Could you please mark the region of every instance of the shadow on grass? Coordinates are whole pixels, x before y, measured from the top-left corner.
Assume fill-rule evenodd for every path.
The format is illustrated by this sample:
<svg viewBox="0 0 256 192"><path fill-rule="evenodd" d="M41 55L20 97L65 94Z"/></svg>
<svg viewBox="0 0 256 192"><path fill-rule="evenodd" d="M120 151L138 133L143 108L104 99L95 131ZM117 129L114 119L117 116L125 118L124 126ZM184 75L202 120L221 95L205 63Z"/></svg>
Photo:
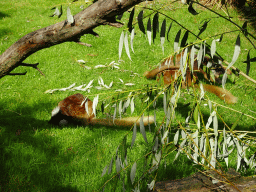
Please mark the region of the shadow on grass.
<svg viewBox="0 0 256 192"><path fill-rule="evenodd" d="M26 111L26 115L19 114L16 112L5 110L5 107L0 107L0 141L1 145L0 150L0 191L61 191L78 192L77 188L69 184L62 181L64 170L58 171L55 164L57 155L61 162L67 164L73 160L72 155L68 155L68 158L60 152L61 147L58 143L57 139L53 137L47 132L50 127L46 121L33 118L34 113L38 113L46 106L51 104L48 103L40 103L33 106L22 107L22 109L18 109L15 111ZM36 134L36 130L40 130L44 132L44 134ZM5 105L2 100L0 106L5 106Z"/></svg>
<svg viewBox="0 0 256 192"><path fill-rule="evenodd" d="M5 13L1 12L0 13L0 19L2 19L6 17L10 17L11 16Z"/></svg>

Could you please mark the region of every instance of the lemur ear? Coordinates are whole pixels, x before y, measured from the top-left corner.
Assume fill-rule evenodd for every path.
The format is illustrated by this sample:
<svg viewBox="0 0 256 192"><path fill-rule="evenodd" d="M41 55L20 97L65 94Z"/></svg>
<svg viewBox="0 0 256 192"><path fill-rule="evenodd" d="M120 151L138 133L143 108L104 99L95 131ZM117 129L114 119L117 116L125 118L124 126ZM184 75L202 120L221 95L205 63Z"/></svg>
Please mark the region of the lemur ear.
<svg viewBox="0 0 256 192"><path fill-rule="evenodd" d="M58 106L56 107L52 110L51 115L52 117L56 115L60 110L60 107Z"/></svg>
<svg viewBox="0 0 256 192"><path fill-rule="evenodd" d="M65 119L61 112L60 107L58 106L52 110L52 114L51 118L48 123L56 125L63 125L68 123L68 122L66 119L64 124L64 121L63 123L61 122Z"/></svg>

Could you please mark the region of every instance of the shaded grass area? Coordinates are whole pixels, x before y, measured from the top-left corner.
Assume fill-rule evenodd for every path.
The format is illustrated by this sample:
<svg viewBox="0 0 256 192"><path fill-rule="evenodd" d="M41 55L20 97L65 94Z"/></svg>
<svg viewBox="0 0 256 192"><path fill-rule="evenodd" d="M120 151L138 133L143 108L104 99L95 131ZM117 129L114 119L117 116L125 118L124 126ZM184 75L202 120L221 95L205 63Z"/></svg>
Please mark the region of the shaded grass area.
<svg viewBox="0 0 256 192"><path fill-rule="evenodd" d="M113 80L113 87L109 90L99 90L92 88L89 93L83 93L91 98L100 93L100 101L109 98L108 102L112 101L110 96L117 96L116 89L122 89L128 93L132 91L137 93L148 84L155 85L157 82L146 80L143 76L144 71L154 68L161 59L170 55L173 51L173 42L176 34L180 28L174 24L169 34L170 42L166 41L164 55L162 52L158 36L153 45L149 46L146 38L135 25L136 33L134 42L135 54L132 54L132 63L123 51L120 70L109 67L88 70L84 66L93 67L97 65L103 65L118 61L118 42L122 29L117 29L107 26L102 26L95 29L100 38L89 35L82 37L81 41L92 44L92 47L86 47L70 42L65 43L39 51L26 59L27 63L40 63L39 68L46 76L41 76L39 72L33 69L22 67L17 68L13 72L28 72L26 76L5 77L0 80L0 165L0 191L95 191L100 189L106 180L115 174L111 174L101 178L102 169L109 163L124 135L129 131L128 143L131 143L132 132L124 128L115 127L111 128L101 127L51 127L47 122L50 118L51 111L59 101L75 92L70 91L45 94L46 90L50 89L67 87L75 82L77 86L94 79L93 85L97 86L98 76L102 77L108 86ZM72 4L60 0L50 1L36 1L30 0L25 2L15 1L1 2L0 18L1 22L0 31L0 54L21 37L30 32L63 20L65 16L66 7L70 5L72 14L78 13L82 4L86 5L82 0ZM238 104L227 106L215 96L208 94L210 99L229 107L255 117L255 86L241 77L236 79L236 85L229 81L226 88L239 98ZM186 157L181 157L175 164L171 163L176 153L171 153L167 162L167 171L160 166L159 179L177 179L189 175L197 170ZM178 4L173 7L168 5L164 9L165 13L180 20L188 28L196 31L206 17L212 17L212 13L206 13L202 9L200 16L192 17L182 5ZM133 149L128 149L128 162L131 164L150 150L151 145L146 145L139 131ZM185 92L179 100L174 127L186 118L193 102L193 98ZM231 61L236 37L238 33L224 36L224 41L217 46L217 50L226 60ZM230 30L234 27L221 20L212 19L207 32L201 35L205 38L210 34L217 34L221 31ZM218 112L226 124L231 126L242 114L219 107ZM255 120L244 115L240 120L236 129L255 131ZM248 52L244 50L252 48L242 36L241 55L236 64L238 68L245 69L244 61ZM50 8L63 5L64 15L60 19L47 17L53 13ZM164 115L162 97L157 102L157 119L160 123ZM146 104L141 105L138 98L135 114L139 115ZM201 108L206 122L210 114L209 107ZM138 165L138 174L143 172L143 160L139 160ZM252 65L250 74L252 78L256 79L256 68ZM147 130L148 141L152 141L154 133ZM135 83L133 87L128 87L121 83L120 78L126 83ZM129 14L125 13L122 21L127 25ZM112 190L115 186L115 179L111 184L107 189ZM188 40L192 42L196 39L190 35ZM82 59L87 63L81 64L76 61ZM219 120L219 127L224 127L224 123ZM161 3L155 3L154 8L160 7ZM232 11L235 20L237 15L236 12ZM251 50L251 55L255 55L255 50ZM160 16L160 23L165 18ZM151 107L150 114L154 112ZM150 11L145 11L146 16ZM241 25L242 21L236 20ZM182 36L186 31L182 30ZM130 116L129 110L126 116ZM117 189L122 188L118 184ZM167 20L168 25L172 22ZM115 172L115 165L112 171Z"/></svg>

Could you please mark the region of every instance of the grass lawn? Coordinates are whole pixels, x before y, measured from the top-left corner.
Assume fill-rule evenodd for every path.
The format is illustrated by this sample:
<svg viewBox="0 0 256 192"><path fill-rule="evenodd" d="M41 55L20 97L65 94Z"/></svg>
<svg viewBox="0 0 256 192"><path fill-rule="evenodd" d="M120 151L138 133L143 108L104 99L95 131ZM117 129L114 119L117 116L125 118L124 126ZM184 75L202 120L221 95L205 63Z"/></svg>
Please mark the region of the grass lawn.
<svg viewBox="0 0 256 192"><path fill-rule="evenodd" d="M163 54L159 36L155 39L155 43L149 46L146 36L135 25L134 53L131 53L132 61L130 61L123 49L122 61L119 61L118 52L119 38L124 28L118 29L108 26L96 27L95 32L99 33L99 38L89 35L82 36L81 41L91 44L93 47L87 47L71 42L61 44L36 52L25 60L26 63L39 63L39 67L45 76L41 75L37 70L25 67L19 67L12 72L28 72L23 76L6 76L0 80L0 191L98 191L108 179L115 175L115 164L112 173L101 178L102 171L107 164L109 164L124 136L128 133L127 141L129 145L132 140L132 128L108 127L85 127L79 126L55 127L48 124L52 110L61 99L80 91L57 91L51 94L45 92L50 89L58 89L67 87L74 83L78 86L94 80L90 92L80 92L92 99L98 94L100 104L104 101L111 104L105 111L112 114L114 110L111 106L125 100L130 92L137 95L135 112L131 115L140 115L147 105L139 101L145 99L144 95L147 84L156 85L155 81L146 80L143 76L144 71L153 69L163 58L172 54L174 39L180 27L174 23L169 34L170 43L166 40L164 44L165 50ZM11 0L0 2L0 54L23 36L33 31L56 23L65 19L67 6L69 6L73 15L81 11L80 5L88 6L85 1L78 1L71 4L72 0L48 0L44 1L30 0L22 1ZM246 131L256 131L256 85L241 76L235 78L235 85L228 79L226 88L238 97L238 104L228 105L211 94L207 94L210 100L222 104L218 107L219 121L219 129L224 128L224 121L229 127L239 120L235 130ZM195 16L189 13L186 6L176 3L164 7L162 12L179 21L189 29L197 34L199 26L208 18L214 17L209 23L206 31L201 35L202 39L227 31L238 29L226 21L203 9L197 9L200 14ZM173 164L175 152L169 154L166 160L167 169L161 164L157 179L176 179L184 177L196 172L199 167L192 164L185 156L181 157ZM128 147L128 171L136 160L137 162L137 177L143 173L144 155L151 150L154 136L154 130L146 129L147 137L150 144L146 144L142 135L138 132L133 148ZM232 59L236 38L239 32L225 34L221 43L217 44L217 52L230 63ZM179 101L175 121L173 127L184 121L188 114L190 107L186 105L193 98L184 91ZM256 52L241 33L241 53L234 66L245 72L247 51L251 49L250 56L255 58ZM161 95L157 103L157 121L160 125L164 115ZM63 6L63 17L48 17L55 11L50 8ZM231 9L230 13L233 17L233 21L242 26L243 22L236 11ZM113 81L113 86L109 89L97 89L99 76L107 86ZM116 186L116 176L105 191L122 188L120 183ZM206 122L210 114L209 107L200 107ZM253 62L251 66L250 77L256 80L256 66ZM129 13L125 13L122 19L126 26L129 19ZM112 61L119 64L119 69L108 66ZM166 1L154 4L154 9L163 5ZM236 167L236 162L234 157L230 162L230 166ZM189 42L194 42L196 38L189 34ZM136 18L141 9L139 5L135 13ZM98 65L106 65L106 68L93 68ZM153 11L145 10L144 15L149 15ZM160 15L159 19L161 24L165 17ZM131 116L130 107L125 116ZM154 110L150 107L149 114L153 114ZM167 27L172 22L167 18ZM254 29L248 29L251 33L255 34ZM207 39L207 43L211 44L212 39ZM86 63L79 63L78 60L84 60ZM186 32L183 28L181 38ZM131 86L124 85L127 83L135 84ZM153 13L149 18L153 19ZM122 89L121 93L116 91ZM241 118L241 113L245 114ZM255 137L255 133L250 135ZM217 10L222 14L221 10Z"/></svg>

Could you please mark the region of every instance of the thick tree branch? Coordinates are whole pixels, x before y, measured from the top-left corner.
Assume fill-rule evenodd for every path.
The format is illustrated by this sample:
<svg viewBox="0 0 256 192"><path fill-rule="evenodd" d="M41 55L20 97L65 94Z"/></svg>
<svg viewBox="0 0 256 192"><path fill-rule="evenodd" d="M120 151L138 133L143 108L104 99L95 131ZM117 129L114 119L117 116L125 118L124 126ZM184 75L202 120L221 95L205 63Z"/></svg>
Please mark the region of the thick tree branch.
<svg viewBox="0 0 256 192"><path fill-rule="evenodd" d="M74 23L68 23L67 20L52 25L27 34L12 45L0 56L0 79L6 75L10 74L11 71L17 67L28 57L32 54L42 49L49 47L69 41L79 42L80 37L85 34L91 33L93 29L100 25L108 24L112 26L120 27L122 25L120 23L116 22L114 17L124 12L132 7L137 4L145 0L100 0L98 1L74 16Z"/></svg>

